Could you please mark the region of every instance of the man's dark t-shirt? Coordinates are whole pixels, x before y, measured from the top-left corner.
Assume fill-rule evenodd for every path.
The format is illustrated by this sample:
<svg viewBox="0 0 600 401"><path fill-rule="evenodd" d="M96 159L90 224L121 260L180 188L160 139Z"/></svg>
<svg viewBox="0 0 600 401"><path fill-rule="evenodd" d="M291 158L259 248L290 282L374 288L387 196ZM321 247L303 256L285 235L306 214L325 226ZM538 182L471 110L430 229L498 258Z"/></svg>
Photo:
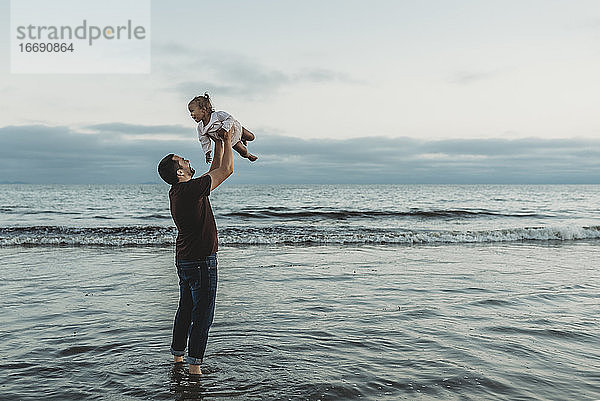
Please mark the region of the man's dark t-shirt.
<svg viewBox="0 0 600 401"><path fill-rule="evenodd" d="M211 178L208 174L185 182L181 182L173 185L169 192L171 214L178 231L176 243L176 260L195 260L203 258L217 252L218 244L216 225L208 197L210 193Z"/></svg>

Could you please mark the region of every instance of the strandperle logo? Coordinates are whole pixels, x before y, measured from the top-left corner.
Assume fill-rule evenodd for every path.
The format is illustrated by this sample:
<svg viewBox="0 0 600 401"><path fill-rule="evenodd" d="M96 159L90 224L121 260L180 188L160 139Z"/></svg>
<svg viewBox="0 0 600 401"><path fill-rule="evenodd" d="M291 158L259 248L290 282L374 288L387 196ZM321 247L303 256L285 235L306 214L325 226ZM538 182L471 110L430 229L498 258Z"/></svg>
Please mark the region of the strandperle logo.
<svg viewBox="0 0 600 401"><path fill-rule="evenodd" d="M18 74L147 74L151 72L151 0L104 0L100 1L82 0L11 0L10 17L10 49L11 73Z"/></svg>
<svg viewBox="0 0 600 401"><path fill-rule="evenodd" d="M68 25L56 26L23 25L16 27L16 39L21 40L43 41L46 40L52 41L77 39L82 40L87 40L88 45L93 45L94 41L101 40L142 40L146 39L146 28L141 25L134 25L133 20L127 20L126 25L110 25L100 26L88 24L88 20L84 19L81 25L73 27Z"/></svg>

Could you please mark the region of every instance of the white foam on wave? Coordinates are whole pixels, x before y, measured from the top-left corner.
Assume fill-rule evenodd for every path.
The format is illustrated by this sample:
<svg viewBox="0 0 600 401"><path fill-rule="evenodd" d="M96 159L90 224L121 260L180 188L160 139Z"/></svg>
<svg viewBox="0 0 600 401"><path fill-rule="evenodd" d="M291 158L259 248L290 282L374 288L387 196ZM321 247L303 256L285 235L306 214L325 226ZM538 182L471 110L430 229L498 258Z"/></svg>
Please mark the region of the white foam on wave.
<svg viewBox="0 0 600 401"><path fill-rule="evenodd" d="M320 232L316 231L293 234L288 233L275 236L246 236L241 233L237 235L233 234L226 237L222 243L231 245L244 244L251 245L276 244L395 244L487 243L521 241L558 241L600 239L600 227L533 227L496 230L470 231L388 231L384 230L364 232Z"/></svg>
<svg viewBox="0 0 600 401"><path fill-rule="evenodd" d="M560 240L558 241L572 240L595 239L600 238L600 227L574 227L566 226L564 227L539 227L475 231L447 231L419 233L410 232L403 235L403 240L412 243L485 243L536 240L541 241Z"/></svg>
<svg viewBox="0 0 600 401"><path fill-rule="evenodd" d="M278 244L295 245L322 244L422 244L490 243L518 241L566 241L600 239L600 226L589 227L557 226L555 227L536 227L473 231L427 231L373 230L321 230L317 228L293 227L281 230L266 229L230 229L220 233L219 242L223 245L274 245ZM156 230L135 231L117 234L96 229L84 230L69 230L65 232L41 231L39 227L35 230L27 230L20 232L0 231L0 246L173 246L177 232L173 229L156 227Z"/></svg>

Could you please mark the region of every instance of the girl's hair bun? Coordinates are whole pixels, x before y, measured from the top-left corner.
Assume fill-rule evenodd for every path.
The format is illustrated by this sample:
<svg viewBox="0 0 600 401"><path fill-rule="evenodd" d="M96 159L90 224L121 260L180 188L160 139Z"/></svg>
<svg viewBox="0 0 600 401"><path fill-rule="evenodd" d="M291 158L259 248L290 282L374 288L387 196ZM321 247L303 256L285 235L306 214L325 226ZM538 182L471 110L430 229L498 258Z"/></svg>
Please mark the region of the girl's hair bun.
<svg viewBox="0 0 600 401"><path fill-rule="evenodd" d="M212 112L214 112L215 111L211 103L210 99L210 95L206 92L205 91L204 95L194 97L190 102L190 104L195 103L199 105L200 107L204 107Z"/></svg>

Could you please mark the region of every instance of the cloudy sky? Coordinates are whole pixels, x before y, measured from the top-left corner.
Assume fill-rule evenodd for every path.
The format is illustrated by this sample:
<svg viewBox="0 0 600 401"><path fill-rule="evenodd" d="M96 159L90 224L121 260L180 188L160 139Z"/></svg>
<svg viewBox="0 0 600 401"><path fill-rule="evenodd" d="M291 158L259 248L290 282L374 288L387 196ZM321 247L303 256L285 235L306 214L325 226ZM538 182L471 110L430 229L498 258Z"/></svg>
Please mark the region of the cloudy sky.
<svg viewBox="0 0 600 401"><path fill-rule="evenodd" d="M150 74L11 74L9 53L10 23L10 0L0 0L0 58L0 180L39 183L119 183L158 182L155 163L171 151L189 157L198 172L206 167L186 106L191 97L209 90L216 108L228 111L258 135L250 147L261 158L254 164L237 158L235 183L332 183L600 183L600 3L596 0L553 1L379 0L370 2L349 0L152 1L152 65Z"/></svg>

